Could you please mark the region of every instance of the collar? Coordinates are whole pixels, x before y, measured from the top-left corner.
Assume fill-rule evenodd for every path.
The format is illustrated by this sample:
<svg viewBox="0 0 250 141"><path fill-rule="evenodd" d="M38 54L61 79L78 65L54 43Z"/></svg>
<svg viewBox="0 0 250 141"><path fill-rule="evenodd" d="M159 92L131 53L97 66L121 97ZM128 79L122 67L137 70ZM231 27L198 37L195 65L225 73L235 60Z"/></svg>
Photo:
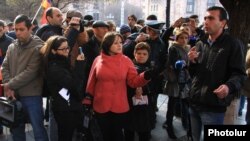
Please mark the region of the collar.
<svg viewBox="0 0 250 141"><path fill-rule="evenodd" d="M32 36L30 36L27 42L24 43L20 42L17 38L18 45L23 46L27 46L32 40Z"/></svg>
<svg viewBox="0 0 250 141"><path fill-rule="evenodd" d="M218 39L217 37L213 43L211 40L210 40L208 35L207 35L202 39L200 39L204 42L208 43L210 45L220 41L224 39L225 35L228 35L228 32L227 34L224 30L218 37Z"/></svg>

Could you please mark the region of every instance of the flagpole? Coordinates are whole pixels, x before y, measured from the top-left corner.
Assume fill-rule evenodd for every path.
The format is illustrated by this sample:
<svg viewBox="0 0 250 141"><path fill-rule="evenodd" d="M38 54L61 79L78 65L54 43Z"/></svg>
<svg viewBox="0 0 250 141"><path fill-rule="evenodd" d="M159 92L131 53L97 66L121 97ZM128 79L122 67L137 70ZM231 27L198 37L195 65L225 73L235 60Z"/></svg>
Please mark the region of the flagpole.
<svg viewBox="0 0 250 141"><path fill-rule="evenodd" d="M31 21L32 25L37 16L42 7L41 3L40 6L35 15L32 19L32 23Z"/></svg>

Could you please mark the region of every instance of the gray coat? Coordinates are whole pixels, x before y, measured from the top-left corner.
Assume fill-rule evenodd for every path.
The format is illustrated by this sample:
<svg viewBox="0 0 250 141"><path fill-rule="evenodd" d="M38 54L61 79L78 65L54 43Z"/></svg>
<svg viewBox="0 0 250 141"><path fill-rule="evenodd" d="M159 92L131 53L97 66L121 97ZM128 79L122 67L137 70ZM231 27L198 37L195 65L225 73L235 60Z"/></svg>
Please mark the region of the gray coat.
<svg viewBox="0 0 250 141"><path fill-rule="evenodd" d="M41 56L39 52L41 47L43 46L43 42L40 38L36 36L32 36L28 42L28 43L22 45L16 39L9 47L4 60L1 68L2 72L3 79L3 83L7 83L10 88L16 92L14 93L20 96L37 96L42 94L42 86L43 82L41 70L41 66L42 61Z"/></svg>
<svg viewBox="0 0 250 141"><path fill-rule="evenodd" d="M168 61L167 67L171 68L172 70L171 74L167 74L167 76L170 75L175 75L176 80L173 81L169 81L169 80L166 82L164 90L167 95L170 96L182 98L187 98L188 96L189 87L188 83L186 83L182 91L180 93L180 85L179 85L177 80L178 76L178 73L176 69L174 69L175 63L178 60L185 60L186 64L186 67L182 69L184 69L186 71L187 75L187 79L191 79L190 78L187 68L189 63L187 55L189 48L184 49L184 48L176 44L174 44L169 48L169 52ZM170 73L168 72L167 72L165 73Z"/></svg>

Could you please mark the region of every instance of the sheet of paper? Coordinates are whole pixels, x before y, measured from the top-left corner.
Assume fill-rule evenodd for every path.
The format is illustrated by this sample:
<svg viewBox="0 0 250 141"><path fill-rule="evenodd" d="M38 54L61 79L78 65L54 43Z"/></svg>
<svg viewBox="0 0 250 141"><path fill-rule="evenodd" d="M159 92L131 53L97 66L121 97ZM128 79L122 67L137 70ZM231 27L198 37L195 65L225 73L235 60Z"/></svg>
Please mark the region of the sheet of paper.
<svg viewBox="0 0 250 141"><path fill-rule="evenodd" d="M69 100L70 94L68 93L68 89L64 88L62 88L59 92L59 93L67 102Z"/></svg>
<svg viewBox="0 0 250 141"><path fill-rule="evenodd" d="M133 104L134 106L139 105L148 105L148 98L146 94L145 96L141 96L141 98L139 98L139 99L134 96L132 98Z"/></svg>

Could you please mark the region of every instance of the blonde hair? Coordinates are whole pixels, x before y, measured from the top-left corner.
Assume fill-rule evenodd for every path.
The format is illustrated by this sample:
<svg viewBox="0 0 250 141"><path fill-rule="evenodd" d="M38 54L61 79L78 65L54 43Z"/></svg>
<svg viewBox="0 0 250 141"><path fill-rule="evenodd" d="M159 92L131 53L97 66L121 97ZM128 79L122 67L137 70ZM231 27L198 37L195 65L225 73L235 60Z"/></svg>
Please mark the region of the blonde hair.
<svg viewBox="0 0 250 141"><path fill-rule="evenodd" d="M54 36L50 36L52 37L48 38L44 45L40 50L40 52L42 56L43 60L43 65L46 73L47 70L49 57L49 56L52 52L52 48L53 49L57 50L63 42L67 42L67 39L65 37L56 35Z"/></svg>
<svg viewBox="0 0 250 141"><path fill-rule="evenodd" d="M48 56L48 54L49 54L53 43L56 38L60 36L50 36L52 37L48 38L44 45L40 50L40 52L43 56L44 57Z"/></svg>
<svg viewBox="0 0 250 141"><path fill-rule="evenodd" d="M186 34L189 38L189 33L182 29L179 29L175 31L175 40L179 40L178 39L181 35Z"/></svg>

